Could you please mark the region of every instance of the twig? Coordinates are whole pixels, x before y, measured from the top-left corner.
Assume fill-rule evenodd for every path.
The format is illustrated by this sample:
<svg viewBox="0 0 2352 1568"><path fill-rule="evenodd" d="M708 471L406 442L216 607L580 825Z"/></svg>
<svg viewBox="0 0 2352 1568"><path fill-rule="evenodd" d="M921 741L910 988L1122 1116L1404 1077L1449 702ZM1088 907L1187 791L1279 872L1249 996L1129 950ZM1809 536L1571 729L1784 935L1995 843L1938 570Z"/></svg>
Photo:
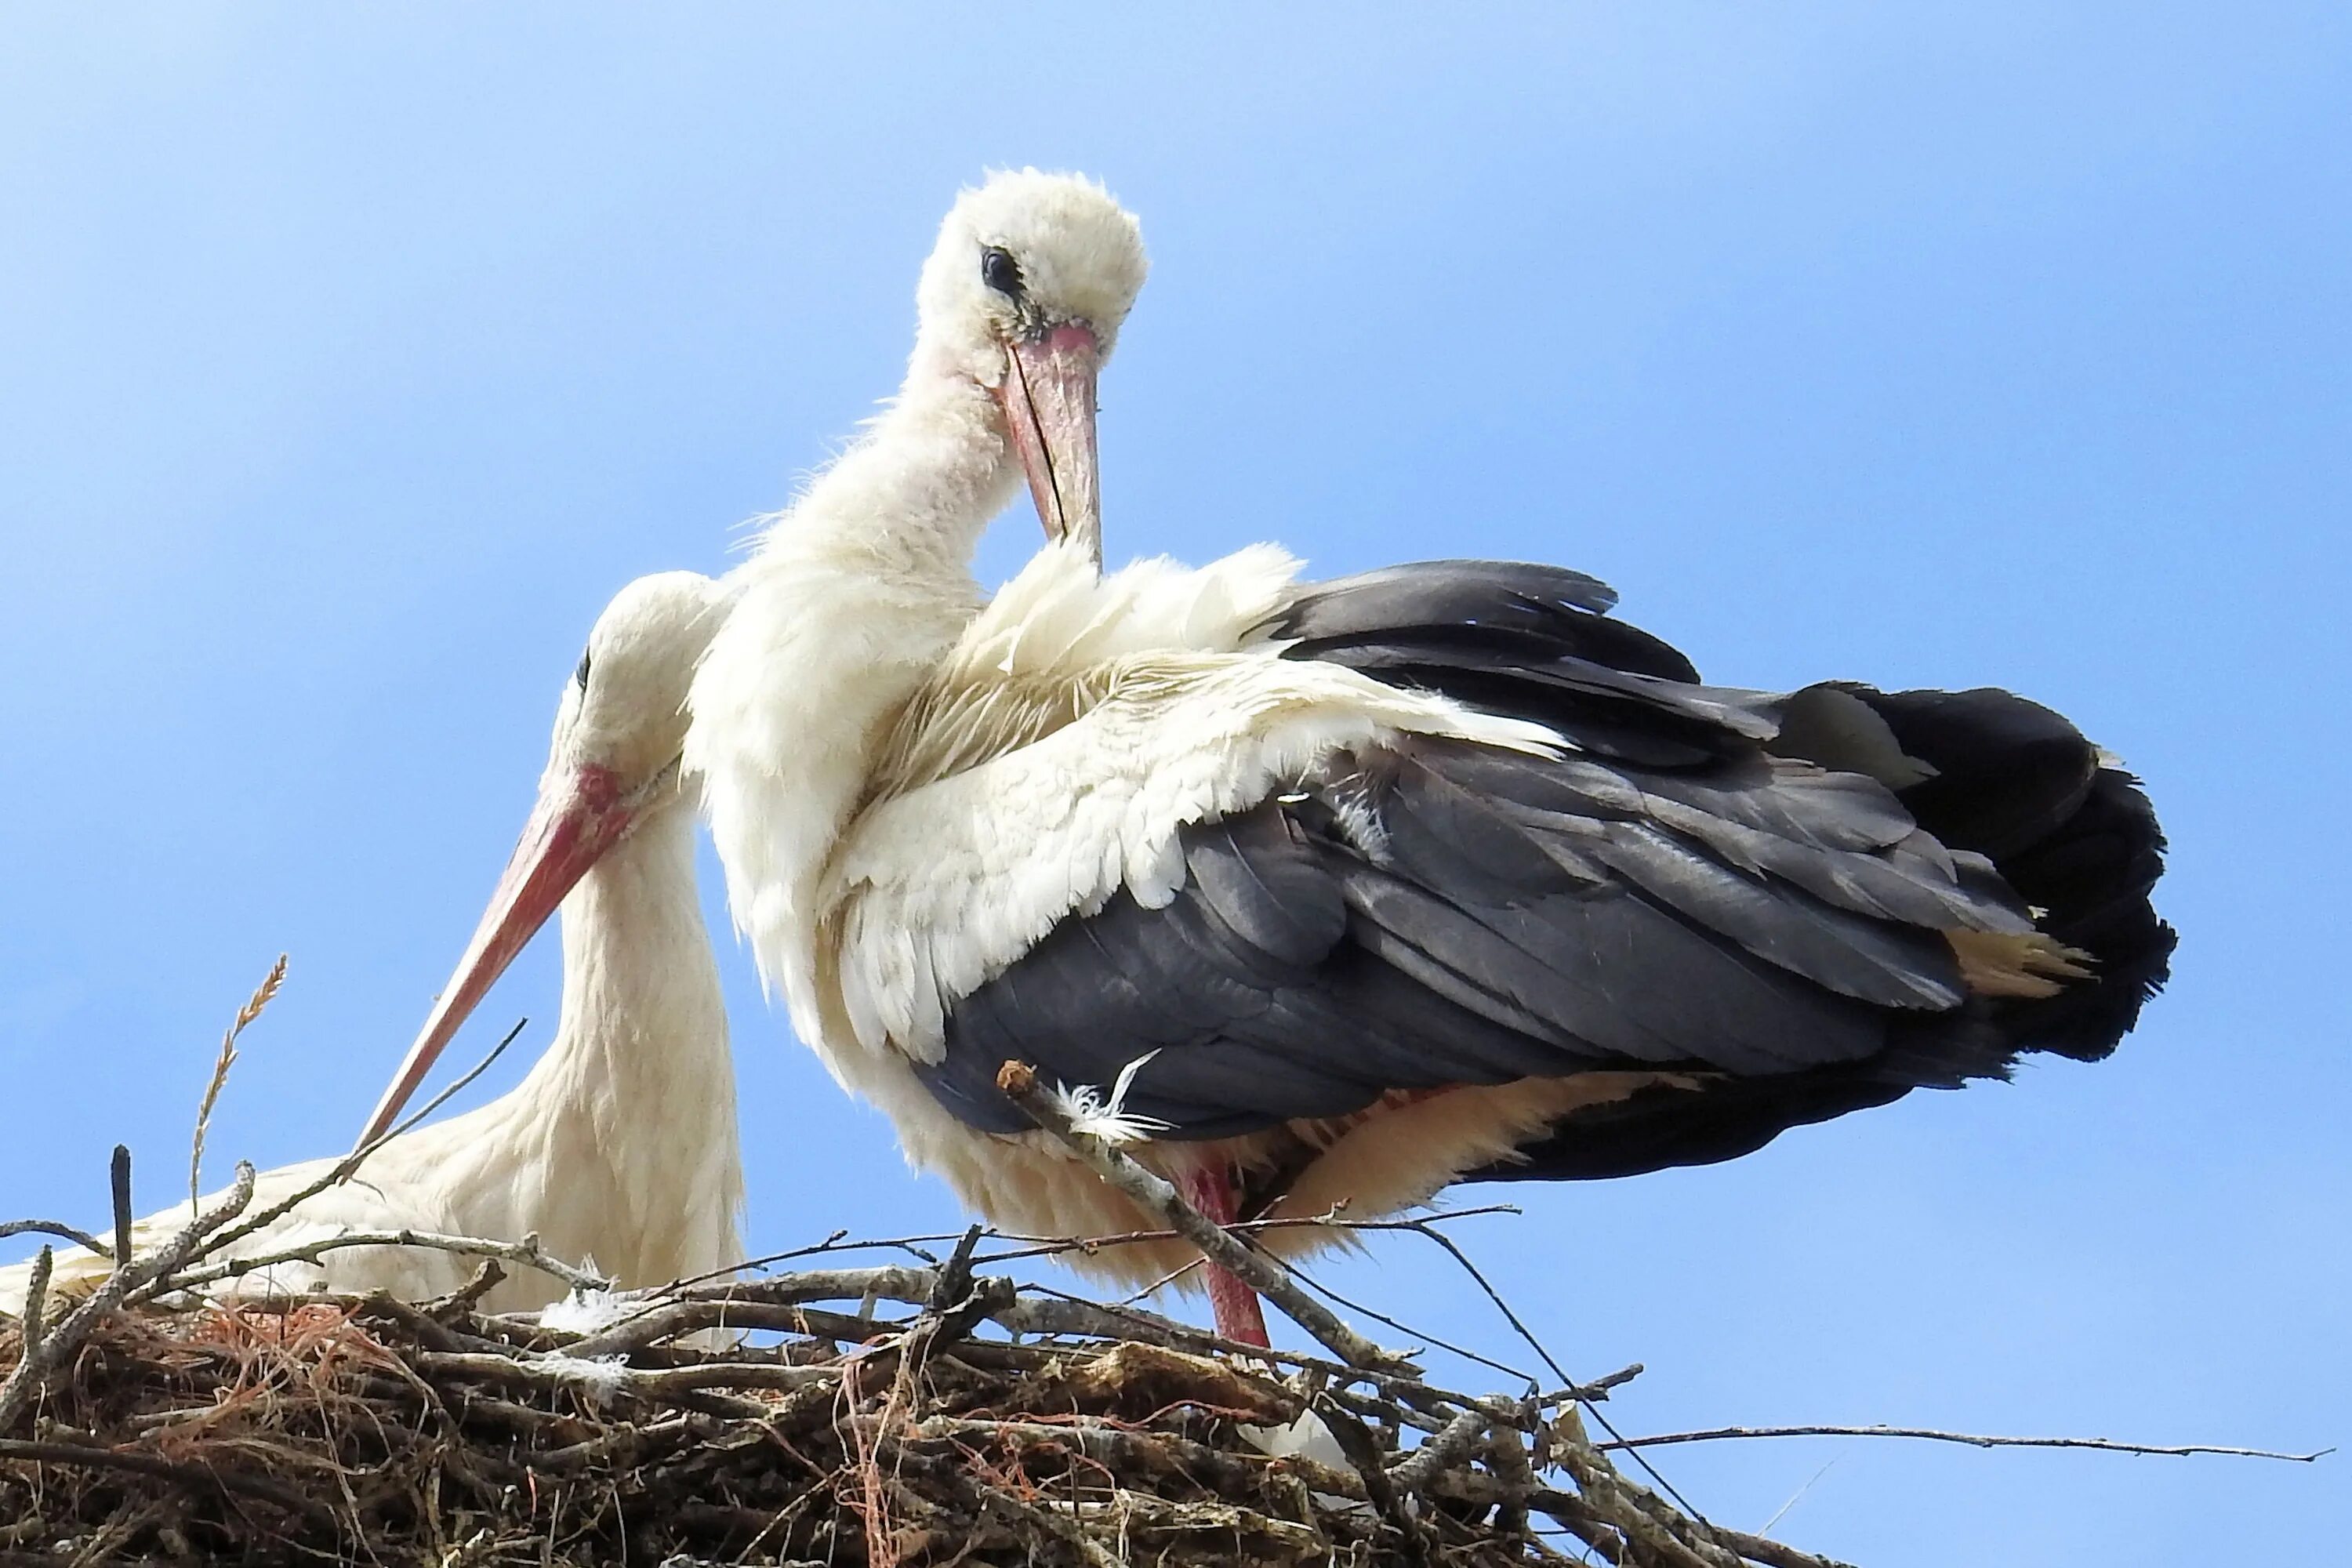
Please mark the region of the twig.
<svg viewBox="0 0 2352 1568"><path fill-rule="evenodd" d="M370 1143L355 1151L348 1159L355 1162L372 1151L415 1128L429 1118L494 1065L527 1026L530 1020L526 1016L519 1019L483 1058L414 1112Z"/></svg>
<svg viewBox="0 0 2352 1568"><path fill-rule="evenodd" d="M237 1058L236 1042L247 1026L258 1018L277 994L286 976L289 957L281 952L267 976L237 1013L223 1037L220 1050L200 1103L193 1135L189 1173L189 1194L192 1216L201 1204L201 1164L209 1121L232 1066ZM127 1207L127 1193L119 1192L118 1212ZM127 1260L127 1246L121 1246L117 1264ZM127 1169L127 1151L122 1156Z"/></svg>
<svg viewBox="0 0 2352 1568"><path fill-rule="evenodd" d="M1602 1451L1634 1449L1706 1441L1808 1436L1848 1436L1932 1440L1984 1447L2006 1447L2088 1449L2160 1457L2218 1456L2311 1463L2336 1450L2333 1447L2300 1453L2209 1445L2158 1446L2102 1438L1987 1436L1933 1429L1875 1426L1799 1426L1769 1427L1724 1427L1616 1439L1592 1445Z"/></svg>
<svg viewBox="0 0 2352 1568"><path fill-rule="evenodd" d="M251 1200L257 1173L249 1163L239 1162L231 1189L218 1206L197 1216L155 1255L114 1270L98 1289L43 1339L37 1353L28 1350L0 1388L0 1432L8 1428L50 1371L74 1353L97 1323L113 1311L134 1288L179 1266L202 1245L205 1237L237 1215Z"/></svg>
<svg viewBox="0 0 2352 1568"><path fill-rule="evenodd" d="M1608 1398L1612 1391L1639 1377L1646 1369L1643 1363L1634 1363L1588 1384L1575 1386L1564 1391L1553 1400L1572 1399L1587 1404Z"/></svg>
<svg viewBox="0 0 2352 1568"><path fill-rule="evenodd" d="M318 1263L326 1252L358 1247L414 1247L522 1264L559 1279L573 1289L602 1291L611 1289L611 1279L571 1264L546 1251L533 1233L515 1242L400 1228L372 1231L351 1231L269 1252L233 1258L155 1280L155 1294L194 1289L224 1279L238 1278L270 1266L294 1262Z"/></svg>
<svg viewBox="0 0 2352 1568"><path fill-rule="evenodd" d="M1352 1311L1359 1312L1388 1327L1474 1363L1520 1379L1530 1391L1538 1386L1538 1381L1526 1372L1413 1326L1346 1296L1318 1280L1295 1263L1285 1261L1282 1266L1294 1277L1312 1289Z"/></svg>
<svg viewBox="0 0 2352 1568"><path fill-rule="evenodd" d="M257 1497L332 1525L335 1516L320 1504L257 1477L176 1463L149 1455L91 1447L79 1444L0 1438L0 1458L89 1466L120 1470L168 1479L186 1487Z"/></svg>
<svg viewBox="0 0 2352 1568"><path fill-rule="evenodd" d="M1452 1237L1417 1223L1408 1222L1411 1228L1415 1228L1447 1252L1485 1294L1521 1339L1531 1348L1557 1377L1573 1385L1573 1380ZM1689 1515L1703 1520L1704 1516L1636 1449L1632 1456L1634 1463ZM1592 1399L1578 1394L1577 1401L1612 1439L1622 1439L1622 1436Z"/></svg>
<svg viewBox="0 0 2352 1568"><path fill-rule="evenodd" d="M1453 1467L1472 1451L1494 1424L1493 1413L1474 1406L1459 1415L1440 1432L1393 1466L1389 1472L1392 1484L1400 1489L1416 1491L1423 1489L1440 1470Z"/></svg>
<svg viewBox="0 0 2352 1568"><path fill-rule="evenodd" d="M1237 1220L1223 1228L1230 1235L1245 1236L1305 1229L1325 1229L1352 1234L1420 1230L1424 1226L1471 1217L1524 1213L1517 1205L1499 1204L1442 1211L1410 1218L1363 1220L1345 1218L1338 1205L1319 1215ZM1182 1239L1182 1233L1171 1229L1132 1231L1096 1237L1042 1237L988 1232L1001 1240L1028 1244L1013 1249L977 1256L976 1264L984 1268L1033 1258L1062 1256L1074 1251L1093 1254L1122 1247ZM1197 1259L1147 1288L1147 1294L1199 1265ZM953 1237L916 1237L919 1240L950 1240Z"/></svg>
<svg viewBox="0 0 2352 1568"><path fill-rule="evenodd" d="M21 1337L20 1360L29 1362L38 1353L43 1336L46 1297L54 1262L53 1249L45 1244L32 1261L21 1309Z"/></svg>
<svg viewBox="0 0 2352 1568"><path fill-rule="evenodd" d="M462 1376L546 1392L569 1392L601 1398L618 1396L673 1402L682 1394L717 1389L800 1389L839 1380L839 1367L799 1366L771 1363L708 1363L659 1370L646 1370L554 1354L524 1361L500 1352L415 1352L409 1359L417 1371Z"/></svg>
<svg viewBox="0 0 2352 1568"><path fill-rule="evenodd" d="M20 1234L44 1234L71 1241L100 1257L108 1256L110 1250L106 1243L90 1234L58 1221L41 1219L0 1222L0 1238Z"/></svg>
<svg viewBox="0 0 2352 1568"><path fill-rule="evenodd" d="M1240 1490L1252 1487L1269 1468L1288 1471L1315 1489L1356 1501L1368 1500L1364 1479L1352 1471L1335 1468L1302 1456L1241 1456L1182 1438L1088 1421L1066 1424L934 1415L917 1425L914 1435L920 1439L941 1439L975 1445L997 1443L1012 1450L1060 1449L1104 1465L1147 1472L1177 1472L1220 1489Z"/></svg>
<svg viewBox="0 0 2352 1568"><path fill-rule="evenodd" d="M426 1304L426 1310L433 1312L457 1312L469 1310L508 1277L497 1259L487 1258L480 1260L474 1274L455 1292L439 1301Z"/></svg>
<svg viewBox="0 0 2352 1568"><path fill-rule="evenodd" d="M131 1262L132 1247L133 1216L131 1185L131 1154L128 1145L118 1143L113 1150L110 1164L110 1179L113 1227L113 1264L118 1270ZM192 1216L196 1206L192 1200Z"/></svg>
<svg viewBox="0 0 2352 1568"><path fill-rule="evenodd" d="M1807 1552L1760 1536L1717 1525L1713 1527L1714 1532L1723 1543L1744 1557L1767 1568L1852 1568L1849 1563Z"/></svg>
<svg viewBox="0 0 2352 1568"><path fill-rule="evenodd" d="M923 1308L938 1288L938 1269L886 1266L862 1269L815 1270L677 1290L673 1300L661 1301L662 1291L648 1292L646 1310L567 1347L568 1355L593 1357L625 1353L680 1334L732 1322L750 1327L790 1327L790 1320L760 1321L747 1312L761 1308L791 1308L819 1300L891 1300Z"/></svg>
<svg viewBox="0 0 2352 1568"><path fill-rule="evenodd" d="M352 1176L373 1153L429 1117L495 1063L528 1024L527 1018L520 1020L484 1058L404 1121L347 1155L314 1182L252 1215L215 1239L206 1250L212 1253L229 1247L275 1223L303 1203Z"/></svg>
<svg viewBox="0 0 2352 1568"><path fill-rule="evenodd" d="M967 1475L953 1464L910 1450L887 1432L877 1432L876 1438L877 1458L887 1451L894 1472L913 1474L961 1495L968 1506L1019 1521L1064 1546L1088 1568L1120 1568L1120 1562L1070 1522L1029 1503L1004 1489Z"/></svg>
<svg viewBox="0 0 2352 1568"><path fill-rule="evenodd" d="M1387 1369L1410 1368L1411 1363L1357 1334L1295 1283L1287 1274L1203 1215L1170 1184L1101 1139L1079 1132L1039 1084L1034 1070L1024 1063L1007 1061L997 1075L997 1086L1043 1129L1055 1135L1104 1180L1177 1231L1213 1263L1227 1269L1276 1305L1339 1359L1352 1366Z"/></svg>

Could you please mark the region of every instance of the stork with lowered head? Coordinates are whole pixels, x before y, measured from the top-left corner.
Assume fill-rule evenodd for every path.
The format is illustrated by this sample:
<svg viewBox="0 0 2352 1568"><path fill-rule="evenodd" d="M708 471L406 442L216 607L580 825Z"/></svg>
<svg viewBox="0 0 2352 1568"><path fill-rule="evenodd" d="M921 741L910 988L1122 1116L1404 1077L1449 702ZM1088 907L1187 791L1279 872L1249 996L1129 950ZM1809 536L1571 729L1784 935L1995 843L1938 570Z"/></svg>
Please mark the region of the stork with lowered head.
<svg viewBox="0 0 2352 1568"><path fill-rule="evenodd" d="M635 1288L724 1268L740 1259L738 1228L743 1196L732 1067L718 974L696 892L693 804L679 770L685 691L695 663L726 611L725 588L700 574L673 572L629 584L601 615L560 700L551 754L530 821L473 938L361 1142L373 1142L530 937L561 907L563 980L553 1039L521 1084L487 1105L383 1141L349 1180L329 1186L225 1250L219 1260L257 1258L355 1233L404 1229L512 1241L535 1233L547 1251ZM447 1293L465 1282L472 1259L422 1247L354 1247L321 1251L315 1262L278 1264L240 1280L240 1289L366 1290L382 1287L411 1300ZM259 1213L316 1184L340 1163L323 1158L270 1170L258 1177L249 1212ZM529 1310L562 1293L555 1279L518 1268L487 1298L496 1310ZM58 1286L95 1285L112 1260L78 1251L57 1260ZM184 1226L188 1210L176 1207L136 1223L133 1247L149 1249ZM27 1265L0 1270L0 1304L15 1310L27 1289Z"/></svg>

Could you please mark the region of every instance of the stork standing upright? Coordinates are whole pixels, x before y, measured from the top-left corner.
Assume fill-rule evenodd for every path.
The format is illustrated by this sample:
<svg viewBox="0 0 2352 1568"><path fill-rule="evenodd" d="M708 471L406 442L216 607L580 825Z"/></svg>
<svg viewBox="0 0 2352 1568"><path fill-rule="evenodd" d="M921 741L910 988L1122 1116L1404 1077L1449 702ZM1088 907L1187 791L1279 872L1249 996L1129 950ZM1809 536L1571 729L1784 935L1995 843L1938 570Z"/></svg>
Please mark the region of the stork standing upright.
<svg viewBox="0 0 2352 1568"><path fill-rule="evenodd" d="M362 1142L373 1141L508 963L561 903L563 969L560 1010L551 1046L519 1087L483 1107L394 1137L374 1151L352 1179L327 1189L228 1249L226 1257L255 1258L332 1236L403 1227L511 1241L533 1232L556 1257L593 1262L625 1286L646 1286L735 1263L743 1191L729 1044L717 971L696 892L692 802L679 777L683 700L693 666L724 612L725 590L708 577L675 572L630 584L600 616L561 700L551 754L535 810L478 929ZM390 1289L413 1298L446 1293L465 1282L472 1259L423 1248L352 1247L324 1252L317 1264L278 1265L260 1282L275 1289ZM338 1163L320 1159L273 1170L257 1179L253 1213L301 1191ZM549 1278L519 1268L488 1298L499 1310L529 1310L562 1293ZM150 1247L187 1223L184 1206L140 1221L133 1240ZM58 1260L59 1283L102 1279L110 1262L82 1252ZM21 1303L26 1269L0 1270L0 1303Z"/></svg>
<svg viewBox="0 0 2352 1568"><path fill-rule="evenodd" d="M1444 561L1314 585L1265 546L1191 572L1160 562L1099 574L1091 376L1144 271L1131 220L1083 182L1002 176L958 204L924 272L919 343L899 404L770 531L694 687L691 736L738 921L835 1076L890 1114L909 1153L999 1225L1055 1234L1114 1235L1152 1223L1042 1136L994 1085L1003 1060L1026 1059L1065 1088L1120 1086L1095 1120L1214 1216L1404 1208L1465 1177L1595 1178L1738 1156L1787 1128L2007 1069L2025 1051L2105 1056L2165 974L2173 936L2149 908L2163 844L2146 797L2059 715L2001 691L1888 693L1835 682L1780 695L1705 686L1679 652L1607 615L1614 596L1594 580L1552 567ZM1020 463L1052 542L981 615L965 563ZM1221 1330L1264 1342L1254 1297L1209 1270ZM1184 1260L1178 1246L1104 1249L1097 1262L1135 1279ZM1304 1250L1325 1238L1302 1229L1267 1243Z"/></svg>

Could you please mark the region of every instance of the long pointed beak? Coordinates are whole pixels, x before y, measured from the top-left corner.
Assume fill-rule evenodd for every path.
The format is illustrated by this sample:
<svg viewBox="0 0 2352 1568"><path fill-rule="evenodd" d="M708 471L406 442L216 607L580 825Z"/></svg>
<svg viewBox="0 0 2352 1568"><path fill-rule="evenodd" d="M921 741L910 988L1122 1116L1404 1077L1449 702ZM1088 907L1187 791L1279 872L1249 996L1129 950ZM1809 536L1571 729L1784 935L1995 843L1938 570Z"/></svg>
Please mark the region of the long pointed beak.
<svg viewBox="0 0 2352 1568"><path fill-rule="evenodd" d="M1040 519L1049 540L1079 540L1099 563L1101 556L1096 404L1098 345L1092 330L1072 322L1010 346L1011 368L999 392L1014 448L1023 467Z"/></svg>
<svg viewBox="0 0 2352 1568"><path fill-rule="evenodd" d="M586 765L567 777L553 778L543 789L477 930L389 1088L385 1090L356 1146L364 1148L389 1129L457 1032L517 955L596 860L623 837L634 816L634 802L623 798L614 775L604 768Z"/></svg>

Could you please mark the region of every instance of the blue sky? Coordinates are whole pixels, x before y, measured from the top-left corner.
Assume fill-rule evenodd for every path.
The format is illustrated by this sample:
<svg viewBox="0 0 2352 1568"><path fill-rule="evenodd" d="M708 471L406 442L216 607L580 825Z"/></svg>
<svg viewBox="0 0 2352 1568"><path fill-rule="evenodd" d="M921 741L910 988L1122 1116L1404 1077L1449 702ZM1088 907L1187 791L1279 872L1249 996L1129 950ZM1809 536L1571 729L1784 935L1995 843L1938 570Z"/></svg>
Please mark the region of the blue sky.
<svg viewBox="0 0 2352 1568"><path fill-rule="evenodd" d="M0 1211L93 1215L114 1141L139 1151L145 1207L167 1200L219 1027L282 948L289 989L251 1036L210 1142L268 1164L342 1147L459 949L530 802L558 688L609 593L649 569L722 569L743 521L777 504L897 380L917 263L957 185L1003 163L1086 168L1141 212L1157 268L1104 386L1105 508L1112 553L1212 554L1271 537L1331 572L1444 553L1559 560L1612 580L1634 618L1731 683L2009 684L2064 710L2146 774L2175 846L2160 904L2184 932L2175 984L2118 1055L1809 1129L1738 1164L1602 1186L1499 1192L1528 1211L1460 1230L1572 1371L1648 1363L1613 1412L1627 1429L1839 1420L2317 1447L2352 1436L2352 1153L2343 931L2347 521L2352 459L2352 20L2338 6L1987 4L1943 8L1708 5L1184 10L670 6L14 7L0 17L0 1052L14 1110L0 1142ZM2339 1522L2343 1470L1842 1441L1671 1449L1660 1468L1710 1514L1811 1547L1871 1565L2302 1561ZM727 942L757 1242L952 1228L959 1214L793 1041ZM1331 1272L1341 1289L1511 1358L1505 1329L1436 1255L1394 1237ZM549 943L505 983L478 1029L553 1016ZM991 535L983 574L1003 576L1036 537L1024 514Z"/></svg>

